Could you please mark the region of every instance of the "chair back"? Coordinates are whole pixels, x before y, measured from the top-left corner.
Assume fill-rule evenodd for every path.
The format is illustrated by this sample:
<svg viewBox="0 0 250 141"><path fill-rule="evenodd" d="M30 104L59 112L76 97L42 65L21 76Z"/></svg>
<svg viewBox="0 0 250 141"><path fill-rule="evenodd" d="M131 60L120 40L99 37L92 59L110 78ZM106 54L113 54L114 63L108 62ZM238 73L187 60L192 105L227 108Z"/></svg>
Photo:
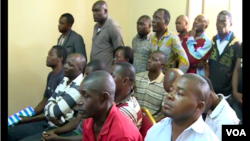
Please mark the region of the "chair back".
<svg viewBox="0 0 250 141"><path fill-rule="evenodd" d="M148 129L152 127L156 122L154 118L150 112L147 108L141 108L142 112L142 125L140 129L140 132L143 138L143 140L146 136Z"/></svg>

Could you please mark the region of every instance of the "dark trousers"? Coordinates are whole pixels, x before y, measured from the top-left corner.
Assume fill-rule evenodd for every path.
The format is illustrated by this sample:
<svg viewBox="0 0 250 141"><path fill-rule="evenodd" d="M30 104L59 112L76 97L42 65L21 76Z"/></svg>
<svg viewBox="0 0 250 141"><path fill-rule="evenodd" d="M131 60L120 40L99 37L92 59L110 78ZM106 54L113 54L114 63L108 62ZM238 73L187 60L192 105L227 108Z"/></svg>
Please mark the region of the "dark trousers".
<svg viewBox="0 0 250 141"><path fill-rule="evenodd" d="M35 134L31 136L25 138L21 140L18 141L41 141L43 130L42 132ZM63 136L64 137L78 135L76 132L72 131L64 134L62 134L58 136ZM48 130L50 130L54 129L57 127L53 127Z"/></svg>
<svg viewBox="0 0 250 141"><path fill-rule="evenodd" d="M38 133L42 133L45 129L49 127L49 125L46 120L41 121L35 122L23 124L19 124L15 126L9 128L8 131L8 141L15 141L20 140L27 137Z"/></svg>

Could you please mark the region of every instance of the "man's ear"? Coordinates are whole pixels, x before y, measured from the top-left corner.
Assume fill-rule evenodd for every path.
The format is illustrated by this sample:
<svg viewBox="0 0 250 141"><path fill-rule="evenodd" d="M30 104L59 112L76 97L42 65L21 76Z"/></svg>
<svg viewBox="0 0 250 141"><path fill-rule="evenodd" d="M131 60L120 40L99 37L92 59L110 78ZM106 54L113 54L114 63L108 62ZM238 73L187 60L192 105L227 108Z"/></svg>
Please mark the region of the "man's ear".
<svg viewBox="0 0 250 141"><path fill-rule="evenodd" d="M205 108L205 102L203 101L199 101L197 106L196 109L198 111L202 111L202 114Z"/></svg>
<svg viewBox="0 0 250 141"><path fill-rule="evenodd" d="M129 83L129 78L127 77L126 76L123 80L123 85L126 85L124 84Z"/></svg>
<svg viewBox="0 0 250 141"><path fill-rule="evenodd" d="M104 9L105 14L109 13L108 12L108 9Z"/></svg>
<svg viewBox="0 0 250 141"><path fill-rule="evenodd" d="M161 69L165 68L166 64L165 63L161 63Z"/></svg>
<svg viewBox="0 0 250 141"><path fill-rule="evenodd" d="M169 21L167 17L165 20L165 25L168 25L169 23Z"/></svg>
<svg viewBox="0 0 250 141"><path fill-rule="evenodd" d="M59 60L57 61L62 62L63 61L63 57L61 57L57 59Z"/></svg>
<svg viewBox="0 0 250 141"><path fill-rule="evenodd" d="M107 92L103 92L101 96L101 103L104 103L108 101L110 97L110 94Z"/></svg>

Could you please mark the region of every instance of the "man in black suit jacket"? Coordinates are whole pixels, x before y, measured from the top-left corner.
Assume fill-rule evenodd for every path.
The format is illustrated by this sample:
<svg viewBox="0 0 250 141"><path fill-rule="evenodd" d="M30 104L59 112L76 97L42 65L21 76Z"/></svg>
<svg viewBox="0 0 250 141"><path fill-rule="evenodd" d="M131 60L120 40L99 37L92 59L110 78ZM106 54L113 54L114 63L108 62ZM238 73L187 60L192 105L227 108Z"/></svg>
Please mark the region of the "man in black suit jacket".
<svg viewBox="0 0 250 141"><path fill-rule="evenodd" d="M87 62L87 58L85 46L84 41L81 35L77 33L71 29L73 25L74 21L74 19L72 15L68 13L62 14L59 20L59 24L58 26L59 32L61 32L62 33L58 40L57 44L62 46L66 48L68 56L69 55L73 53L78 53L82 54L86 58L86 62ZM83 75L85 70L86 69L83 69Z"/></svg>

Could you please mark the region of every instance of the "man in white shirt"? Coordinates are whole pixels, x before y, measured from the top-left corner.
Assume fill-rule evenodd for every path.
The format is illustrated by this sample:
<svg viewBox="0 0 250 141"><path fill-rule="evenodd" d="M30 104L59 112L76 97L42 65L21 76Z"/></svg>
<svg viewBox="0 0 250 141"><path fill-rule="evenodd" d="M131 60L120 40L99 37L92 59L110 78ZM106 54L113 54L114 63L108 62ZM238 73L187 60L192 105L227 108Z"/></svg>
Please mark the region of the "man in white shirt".
<svg viewBox="0 0 250 141"><path fill-rule="evenodd" d="M212 130L207 126L203 120L201 115L205 109L205 106L209 98L210 92L209 87L207 83L202 77L195 74L186 74L177 78L172 85L168 94L165 100L163 115L168 116L150 128L144 141L183 141L181 140L190 141L219 141L218 137L214 134Z"/></svg>
<svg viewBox="0 0 250 141"><path fill-rule="evenodd" d="M207 82L210 88L211 92L210 97L206 106L204 113L207 113L206 117L205 122L210 128L217 136L221 141L222 139L222 125L238 125L240 120L238 118L234 110L233 110L225 99L223 95L224 94L216 94L214 91L211 81L207 77L203 76L202 76Z"/></svg>

